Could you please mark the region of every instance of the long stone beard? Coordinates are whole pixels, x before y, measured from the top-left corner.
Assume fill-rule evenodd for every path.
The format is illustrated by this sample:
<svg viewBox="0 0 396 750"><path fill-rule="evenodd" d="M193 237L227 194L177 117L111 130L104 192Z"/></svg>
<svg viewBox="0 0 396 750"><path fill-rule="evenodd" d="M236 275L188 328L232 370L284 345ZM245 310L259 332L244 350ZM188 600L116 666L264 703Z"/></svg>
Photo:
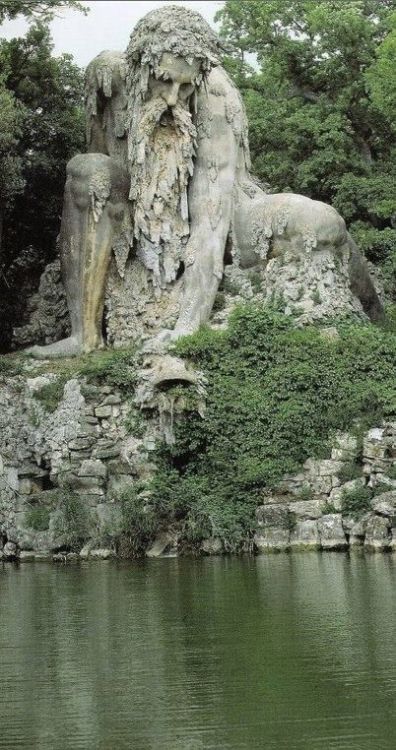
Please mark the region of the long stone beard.
<svg viewBox="0 0 396 750"><path fill-rule="evenodd" d="M132 151L134 162L131 166L131 197L133 204L134 235L137 241L137 254L143 263L152 273L153 286L159 291L175 280L181 263L184 259L185 247L189 235L188 182L193 173L193 157L195 153L196 129L192 122L190 111L178 104L169 111L161 98L143 104L135 135L136 139Z"/></svg>

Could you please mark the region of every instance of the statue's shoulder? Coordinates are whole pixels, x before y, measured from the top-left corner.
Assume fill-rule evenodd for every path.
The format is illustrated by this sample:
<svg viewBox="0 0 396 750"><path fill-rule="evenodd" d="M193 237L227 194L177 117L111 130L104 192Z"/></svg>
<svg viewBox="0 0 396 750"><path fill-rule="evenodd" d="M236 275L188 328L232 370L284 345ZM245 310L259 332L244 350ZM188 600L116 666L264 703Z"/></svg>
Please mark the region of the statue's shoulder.
<svg viewBox="0 0 396 750"><path fill-rule="evenodd" d="M237 88L222 66L215 66L211 71L209 75L205 86L201 87L201 91L198 104L198 112L201 108L203 113L212 112L225 119L231 127L237 140L244 148L248 150L247 122L245 110L242 98Z"/></svg>
<svg viewBox="0 0 396 750"><path fill-rule="evenodd" d="M222 66L215 66L210 72L207 81L207 91L214 96L230 98L238 100L242 104L238 90Z"/></svg>

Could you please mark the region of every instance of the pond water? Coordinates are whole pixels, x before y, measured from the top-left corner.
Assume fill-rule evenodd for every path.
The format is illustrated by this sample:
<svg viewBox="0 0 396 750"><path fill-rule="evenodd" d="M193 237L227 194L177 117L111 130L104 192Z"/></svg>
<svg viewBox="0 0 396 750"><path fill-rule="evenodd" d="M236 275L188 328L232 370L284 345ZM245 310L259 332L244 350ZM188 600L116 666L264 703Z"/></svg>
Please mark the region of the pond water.
<svg viewBox="0 0 396 750"><path fill-rule="evenodd" d="M0 746L1 750L230 750L388 750L396 748L396 557L308 553L241 559L164 559L132 563L99 562L65 566L40 563L0 567Z"/></svg>

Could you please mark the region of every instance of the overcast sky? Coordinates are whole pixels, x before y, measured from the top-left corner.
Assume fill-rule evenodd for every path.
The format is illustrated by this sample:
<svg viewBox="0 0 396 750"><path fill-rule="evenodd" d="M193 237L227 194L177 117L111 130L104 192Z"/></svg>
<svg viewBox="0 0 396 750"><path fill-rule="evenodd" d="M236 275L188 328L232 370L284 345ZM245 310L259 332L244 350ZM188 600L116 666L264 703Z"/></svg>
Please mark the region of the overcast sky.
<svg viewBox="0 0 396 750"><path fill-rule="evenodd" d="M169 4L167 0L83 0L83 4L91 9L86 17L77 11L65 10L60 13L60 17L55 19L51 25L51 29L55 46L55 54L66 52L73 54L76 63L85 67L91 59L104 49L125 50L128 43L130 34L137 21L147 13L155 8ZM214 17L216 12L224 3L220 0L171 0L171 4L179 4L193 8L200 12L213 27ZM0 36L7 38L24 35L27 28L26 22L20 18L14 21L4 23L0 28Z"/></svg>

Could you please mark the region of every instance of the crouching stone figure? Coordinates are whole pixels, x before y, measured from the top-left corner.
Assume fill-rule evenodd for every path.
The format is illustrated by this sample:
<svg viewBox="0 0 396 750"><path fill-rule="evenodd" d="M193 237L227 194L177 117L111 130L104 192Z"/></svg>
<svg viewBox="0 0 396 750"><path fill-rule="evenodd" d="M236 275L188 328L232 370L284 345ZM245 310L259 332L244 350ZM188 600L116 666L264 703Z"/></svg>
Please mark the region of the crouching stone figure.
<svg viewBox="0 0 396 750"><path fill-rule="evenodd" d="M291 300L300 281L311 297L318 287L335 313L339 300L355 305L376 320L382 312L364 260L348 235L344 221L332 207L295 194L266 194L249 175L249 153L246 117L240 94L220 64L222 42L198 13L181 6L168 6L151 12L134 27L126 54L104 51L88 65L86 77L87 154L74 157L68 165L60 239L61 267L71 319L72 337L48 346L33 347L32 353L39 357L68 356L102 347L102 320L110 258L121 280L129 268L139 267L155 301L150 307L150 316L160 320L156 338L165 341L193 331L209 319L226 260L241 268L260 267L266 293L290 291ZM172 330L161 317L166 298L172 298L176 312ZM140 312L144 329L145 311Z"/></svg>

